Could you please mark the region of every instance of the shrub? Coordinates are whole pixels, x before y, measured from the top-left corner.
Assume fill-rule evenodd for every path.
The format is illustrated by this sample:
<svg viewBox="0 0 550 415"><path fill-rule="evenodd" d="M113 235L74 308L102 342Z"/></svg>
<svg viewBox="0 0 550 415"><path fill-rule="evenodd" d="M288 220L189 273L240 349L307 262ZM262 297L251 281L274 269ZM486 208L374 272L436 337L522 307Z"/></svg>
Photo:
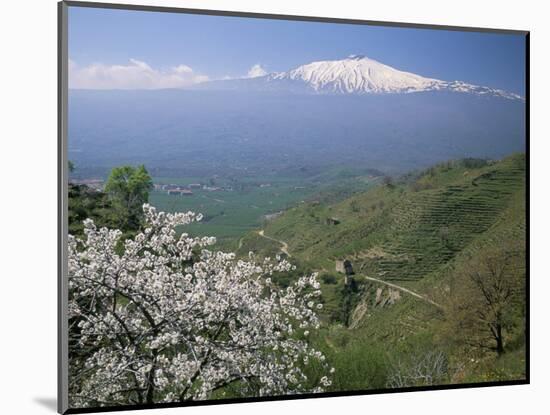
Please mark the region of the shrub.
<svg viewBox="0 0 550 415"><path fill-rule="evenodd" d="M321 276L321 280L326 284L336 284L337 282L337 278L333 275L329 274L325 274Z"/></svg>

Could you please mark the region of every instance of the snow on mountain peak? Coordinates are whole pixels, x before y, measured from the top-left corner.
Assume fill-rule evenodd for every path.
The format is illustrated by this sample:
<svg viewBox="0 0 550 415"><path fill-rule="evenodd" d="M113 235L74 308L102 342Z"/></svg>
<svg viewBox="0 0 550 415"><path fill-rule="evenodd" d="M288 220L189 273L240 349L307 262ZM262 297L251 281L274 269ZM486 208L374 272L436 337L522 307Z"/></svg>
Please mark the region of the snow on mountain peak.
<svg viewBox="0 0 550 415"><path fill-rule="evenodd" d="M351 55L345 60L319 61L300 66L290 71L275 75L275 79L283 79L300 80L310 84L313 89L317 91L351 93L383 93L419 91L432 88L439 82L435 79L425 78L411 73L400 71L376 61L361 55Z"/></svg>
<svg viewBox="0 0 550 415"><path fill-rule="evenodd" d="M519 95L492 88L474 85L459 81L450 82L421 76L413 73L398 70L362 55L353 54L342 60L332 60L312 62L298 67L287 72L281 72L267 75L266 80L271 81L285 81L301 82L318 93L343 93L366 94L395 93L407 93L427 91L448 91L470 93L481 95L494 95L510 99L522 99Z"/></svg>

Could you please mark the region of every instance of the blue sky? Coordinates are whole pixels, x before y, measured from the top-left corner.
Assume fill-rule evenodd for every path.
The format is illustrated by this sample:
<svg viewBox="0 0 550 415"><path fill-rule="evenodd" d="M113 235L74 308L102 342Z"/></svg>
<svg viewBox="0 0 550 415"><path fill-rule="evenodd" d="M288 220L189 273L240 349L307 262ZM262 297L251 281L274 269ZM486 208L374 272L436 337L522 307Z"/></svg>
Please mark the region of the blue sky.
<svg viewBox="0 0 550 415"><path fill-rule="evenodd" d="M86 83L89 76L118 79L134 78L139 83L142 69L161 78L161 82L194 82L198 80L245 76L255 64L269 72L282 71L316 60L341 59L351 54L362 54L398 69L444 80L459 80L475 84L499 88L525 96L525 71L524 66L525 44L523 35L477 33L340 24L178 14L166 13L69 7L69 56L74 67L81 71L69 76Z"/></svg>

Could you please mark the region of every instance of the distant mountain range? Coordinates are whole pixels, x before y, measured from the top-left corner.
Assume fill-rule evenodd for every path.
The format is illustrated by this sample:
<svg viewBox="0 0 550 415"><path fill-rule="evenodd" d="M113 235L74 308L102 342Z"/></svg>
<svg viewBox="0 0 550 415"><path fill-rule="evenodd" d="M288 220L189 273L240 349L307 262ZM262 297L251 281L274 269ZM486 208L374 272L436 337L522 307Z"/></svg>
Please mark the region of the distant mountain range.
<svg viewBox="0 0 550 415"><path fill-rule="evenodd" d="M303 92L333 94L371 94L406 93L436 91L446 91L499 97L515 100L523 100L520 95L502 90L482 86L474 85L460 81L447 81L424 77L413 73L401 71L362 55L351 55L342 60L318 61L303 65L286 72L271 73L260 77L212 81L201 84L198 89L288 92Z"/></svg>
<svg viewBox="0 0 550 415"><path fill-rule="evenodd" d="M467 157L500 158L515 152L525 151L525 100L517 94L458 81L448 82L397 70L363 56L351 56L343 60L315 62L284 72L253 78L213 81L197 85L196 89L132 90L71 90L69 98L69 158L76 163L83 178L107 173L111 167L123 164L145 163L155 175L167 177L200 176L215 174L234 177L273 174L289 175L306 174L314 175L336 166L376 169L388 173L400 173L450 159Z"/></svg>

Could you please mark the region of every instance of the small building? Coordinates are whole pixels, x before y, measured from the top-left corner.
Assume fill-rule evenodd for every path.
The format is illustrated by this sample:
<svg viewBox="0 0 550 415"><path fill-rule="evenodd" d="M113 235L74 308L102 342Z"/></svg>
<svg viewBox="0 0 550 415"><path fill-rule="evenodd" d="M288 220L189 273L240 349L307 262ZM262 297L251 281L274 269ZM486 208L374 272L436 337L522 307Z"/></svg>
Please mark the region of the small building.
<svg viewBox="0 0 550 415"><path fill-rule="evenodd" d="M183 189L172 189L174 190L169 190L167 191L168 195L183 196L189 196L193 195L193 192L191 190Z"/></svg>
<svg viewBox="0 0 550 415"><path fill-rule="evenodd" d="M203 190L205 190L210 192L219 191L223 189L221 187L213 186L205 186L207 185L203 186Z"/></svg>
<svg viewBox="0 0 550 415"><path fill-rule="evenodd" d="M336 260L336 270L337 272L345 274L344 278L344 282L345 286L355 291L357 287L354 277L354 273L353 268L351 261L346 259L347 260Z"/></svg>
<svg viewBox="0 0 550 415"><path fill-rule="evenodd" d="M164 184L163 186L163 190L179 190L180 187L178 185L172 184Z"/></svg>
<svg viewBox="0 0 550 415"><path fill-rule="evenodd" d="M337 260L336 263L336 271L340 273L343 273L347 275L354 275L353 267L351 261L347 260Z"/></svg>
<svg viewBox="0 0 550 415"><path fill-rule="evenodd" d="M197 183L191 183L190 185L189 183L189 188L192 189L200 189L202 187L201 184Z"/></svg>
<svg viewBox="0 0 550 415"><path fill-rule="evenodd" d="M340 219L333 217L328 217L330 218L326 218L325 223L328 225L337 225L341 223Z"/></svg>

